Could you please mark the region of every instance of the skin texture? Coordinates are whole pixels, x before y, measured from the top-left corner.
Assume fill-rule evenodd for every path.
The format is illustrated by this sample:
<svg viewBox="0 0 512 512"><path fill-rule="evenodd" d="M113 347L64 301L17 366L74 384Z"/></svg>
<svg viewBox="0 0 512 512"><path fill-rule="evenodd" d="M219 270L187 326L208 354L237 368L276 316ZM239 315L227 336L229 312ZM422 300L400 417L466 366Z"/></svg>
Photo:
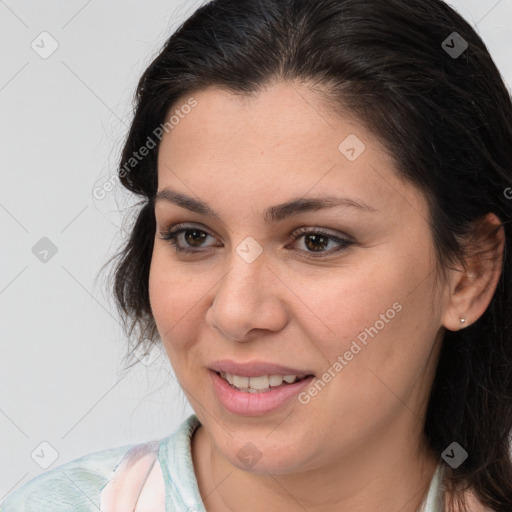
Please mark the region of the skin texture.
<svg viewBox="0 0 512 512"><path fill-rule="evenodd" d="M220 221L161 200L155 203L157 229L150 273L150 301L158 330L175 374L202 424L193 439L193 461L201 495L208 511L367 511L414 512L427 492L438 459L426 449L421 431L444 328L458 330L463 316L469 326L487 309L500 273L478 261L468 263L469 275L460 267L449 271L446 283L438 274L433 242L428 223L428 204L419 190L397 178L393 161L373 134L356 120L333 113L314 92L298 84L279 82L252 97L241 97L213 87L193 95L199 104L162 138L158 161L158 190L168 187L208 203L222 217ZM294 401L272 413L248 417L237 416L222 408L212 389L208 367L215 359L228 358L243 362L259 359L306 370L320 378L365 328L373 326L397 302L402 308L360 350L308 404ZM300 214L270 226L264 223L263 211L296 197L318 197L324 193L366 202L379 213L372 213L348 207L337 207ZM180 236L179 245L200 252L196 255L181 255L160 235L180 222L207 233L204 239ZM320 230L355 242L339 251L337 241L309 242L307 235L294 240L293 234L301 227ZM337 147L352 133L365 143L365 151L352 162ZM263 252L250 264L235 251L249 235L259 243ZM250 441L263 455L250 469L238 458L237 452ZM489 226L499 221L490 215Z"/></svg>

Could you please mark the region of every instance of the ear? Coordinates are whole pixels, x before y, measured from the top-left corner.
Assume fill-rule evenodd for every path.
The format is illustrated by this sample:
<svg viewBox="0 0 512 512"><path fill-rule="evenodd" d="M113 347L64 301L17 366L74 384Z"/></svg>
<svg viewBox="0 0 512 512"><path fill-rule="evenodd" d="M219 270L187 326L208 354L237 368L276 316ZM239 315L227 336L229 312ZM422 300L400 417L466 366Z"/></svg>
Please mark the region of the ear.
<svg viewBox="0 0 512 512"><path fill-rule="evenodd" d="M476 223L473 233L469 241L465 242L467 256L461 266L452 270L449 279L450 295L444 315L443 326L450 330L457 331L477 321L488 307L494 294L502 272L505 241L505 233L502 222L495 214L489 213Z"/></svg>

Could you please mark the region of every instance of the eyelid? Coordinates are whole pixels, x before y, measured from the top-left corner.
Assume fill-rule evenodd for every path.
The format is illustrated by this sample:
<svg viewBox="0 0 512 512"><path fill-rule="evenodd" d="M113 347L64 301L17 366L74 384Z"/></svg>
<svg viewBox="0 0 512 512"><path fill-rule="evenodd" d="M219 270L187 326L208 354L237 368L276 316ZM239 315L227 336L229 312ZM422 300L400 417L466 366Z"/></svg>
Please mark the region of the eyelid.
<svg viewBox="0 0 512 512"><path fill-rule="evenodd" d="M299 227L293 230L291 235L308 233L313 231L322 233L334 238L342 238L348 241L354 241L352 237L345 232L341 232L313 224ZM184 223L181 223L165 225L160 231L166 233L179 231L181 229L197 229L205 232L214 237L218 238L216 234L210 229L199 223L182 222Z"/></svg>
<svg viewBox="0 0 512 512"><path fill-rule="evenodd" d="M292 243L296 242L304 235L310 234L323 235L340 246L334 250L314 252L299 250L300 253L305 253L307 258L326 258L344 250L355 243L350 236L336 232L337 234L329 233L327 229L319 226L304 226L296 229L291 233ZM160 232L160 238L167 241L176 251L176 253L194 255L198 255L205 253L216 245L205 246L202 248L180 248L177 243L176 240L184 231L196 229L214 238L218 238L209 232L209 230L190 223L180 223L169 227Z"/></svg>

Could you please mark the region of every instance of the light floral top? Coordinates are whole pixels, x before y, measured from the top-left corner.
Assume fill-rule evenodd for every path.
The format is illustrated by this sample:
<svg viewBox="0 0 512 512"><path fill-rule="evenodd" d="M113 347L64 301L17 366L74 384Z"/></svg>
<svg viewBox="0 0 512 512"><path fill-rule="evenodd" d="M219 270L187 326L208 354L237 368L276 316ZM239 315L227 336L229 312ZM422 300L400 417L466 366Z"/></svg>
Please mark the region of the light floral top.
<svg viewBox="0 0 512 512"><path fill-rule="evenodd" d="M126 445L89 454L41 474L7 496L0 505L0 512L207 512L201 499L193 466L191 451L191 438L200 423L196 415L192 414L169 436L163 439L139 444ZM428 494L418 512L443 512L439 484L443 469L440 463L433 477Z"/></svg>

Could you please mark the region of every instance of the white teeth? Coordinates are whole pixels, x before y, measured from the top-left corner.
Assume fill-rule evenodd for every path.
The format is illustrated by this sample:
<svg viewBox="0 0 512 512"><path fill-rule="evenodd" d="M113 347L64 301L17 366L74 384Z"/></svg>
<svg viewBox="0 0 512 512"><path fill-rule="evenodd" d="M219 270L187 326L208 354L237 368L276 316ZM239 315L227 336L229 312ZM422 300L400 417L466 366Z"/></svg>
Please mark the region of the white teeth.
<svg viewBox="0 0 512 512"><path fill-rule="evenodd" d="M251 377L247 380L249 380L249 384L247 387L258 390L265 389L269 387L269 377L265 375L262 376L252 377Z"/></svg>
<svg viewBox="0 0 512 512"><path fill-rule="evenodd" d="M251 377L234 375L226 372L220 372L222 378L228 381L233 386L243 391L253 393L255 392L270 391L272 387L277 387L282 385L283 381L289 384L295 382L299 378L295 375L286 375L284 376L275 374L271 375L266 375Z"/></svg>
<svg viewBox="0 0 512 512"><path fill-rule="evenodd" d="M249 386L249 377L238 376L236 375L232 375L232 380L231 384L232 384L239 388L248 388Z"/></svg>
<svg viewBox="0 0 512 512"><path fill-rule="evenodd" d="M269 385L272 386L278 386L282 384L283 380L283 376L281 375L270 375L269 378Z"/></svg>

